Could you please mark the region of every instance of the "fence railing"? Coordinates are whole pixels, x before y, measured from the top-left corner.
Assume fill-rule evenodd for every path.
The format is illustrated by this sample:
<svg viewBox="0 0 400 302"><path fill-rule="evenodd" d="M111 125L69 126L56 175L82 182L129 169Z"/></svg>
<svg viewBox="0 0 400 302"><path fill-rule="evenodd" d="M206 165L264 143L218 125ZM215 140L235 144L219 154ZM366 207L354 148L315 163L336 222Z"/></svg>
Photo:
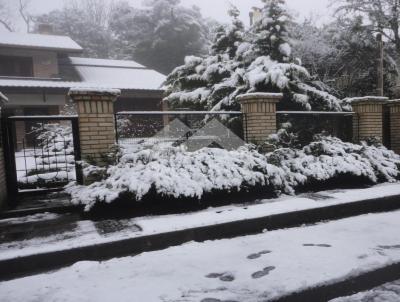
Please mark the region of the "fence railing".
<svg viewBox="0 0 400 302"><path fill-rule="evenodd" d="M290 123L292 132L297 134L299 142L302 144L306 144L312 141L313 137L317 134L323 133L325 134L334 136L348 142L352 141L353 137L353 118L354 112L334 112L312 111L277 111L277 128L279 129L283 127L285 123Z"/></svg>
<svg viewBox="0 0 400 302"><path fill-rule="evenodd" d="M197 149L203 147L220 147L230 149L244 144L243 137L243 114L239 112L178 111L124 111L115 114L117 139L119 144L130 144L145 143L149 144L164 143L175 145L185 145L192 149Z"/></svg>
<svg viewBox="0 0 400 302"><path fill-rule="evenodd" d="M6 128L7 136L7 147L5 150L8 161L8 169L10 170L11 176L9 181L15 194L22 190L37 189L61 188L70 181L75 180L82 183L82 177L79 165L80 156L78 116L13 116L7 118Z"/></svg>

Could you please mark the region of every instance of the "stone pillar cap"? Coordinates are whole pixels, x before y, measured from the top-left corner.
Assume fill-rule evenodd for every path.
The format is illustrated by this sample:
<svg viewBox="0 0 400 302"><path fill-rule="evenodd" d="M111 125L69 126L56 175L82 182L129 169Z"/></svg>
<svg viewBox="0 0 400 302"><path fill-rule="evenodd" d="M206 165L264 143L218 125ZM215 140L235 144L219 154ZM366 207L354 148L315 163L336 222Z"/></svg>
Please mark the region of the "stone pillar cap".
<svg viewBox="0 0 400 302"><path fill-rule="evenodd" d="M236 98L239 102L242 101L249 100L266 99L277 102L283 98L283 94L281 93L249 93L245 94L242 94L237 96Z"/></svg>
<svg viewBox="0 0 400 302"><path fill-rule="evenodd" d="M80 95L84 95L91 96L89 95L102 96L112 96L116 97L120 95L121 95L121 90L117 89L103 88L94 88L86 87L88 88L76 87L71 87L68 93L69 96Z"/></svg>
<svg viewBox="0 0 400 302"><path fill-rule="evenodd" d="M366 96L364 97L360 97L350 98L344 99L348 102L353 105L354 104L373 103L380 104L387 103L389 99L388 97L374 96Z"/></svg>

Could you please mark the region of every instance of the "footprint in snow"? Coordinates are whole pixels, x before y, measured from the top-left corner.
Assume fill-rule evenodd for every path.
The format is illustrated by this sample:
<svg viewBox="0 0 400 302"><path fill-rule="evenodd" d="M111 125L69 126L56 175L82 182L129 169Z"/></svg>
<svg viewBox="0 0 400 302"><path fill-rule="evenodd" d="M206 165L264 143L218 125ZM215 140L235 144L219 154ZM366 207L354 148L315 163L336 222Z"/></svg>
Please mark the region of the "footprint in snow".
<svg viewBox="0 0 400 302"><path fill-rule="evenodd" d="M251 254L247 256L247 259L253 260L259 258L263 255L271 253L271 251L267 250L263 250L265 251L262 251L258 253Z"/></svg>
<svg viewBox="0 0 400 302"><path fill-rule="evenodd" d="M236 302L238 301L228 300L223 300L212 298L206 298L200 301L203 302Z"/></svg>
<svg viewBox="0 0 400 302"><path fill-rule="evenodd" d="M333 247L331 245L327 244L303 244L303 246L308 247L327 247L325 248Z"/></svg>
<svg viewBox="0 0 400 302"><path fill-rule="evenodd" d="M206 274L206 278L218 278L222 281L227 282L231 282L235 280L235 278L233 274L229 273L211 273L207 275Z"/></svg>
<svg viewBox="0 0 400 302"><path fill-rule="evenodd" d="M272 266L268 266L270 267L267 267L260 271L258 271L252 274L252 278L254 279L258 279L268 275L271 271L275 270L276 267Z"/></svg>
<svg viewBox="0 0 400 302"><path fill-rule="evenodd" d="M378 246L378 248L386 250L396 249L400 249L400 245L390 245L388 246Z"/></svg>

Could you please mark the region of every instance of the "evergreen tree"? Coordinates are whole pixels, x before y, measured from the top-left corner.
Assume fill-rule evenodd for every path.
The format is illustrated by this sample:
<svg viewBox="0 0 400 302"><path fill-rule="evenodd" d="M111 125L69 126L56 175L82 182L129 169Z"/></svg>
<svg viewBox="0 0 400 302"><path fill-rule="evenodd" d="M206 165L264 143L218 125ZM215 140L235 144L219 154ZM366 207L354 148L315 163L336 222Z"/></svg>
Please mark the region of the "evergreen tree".
<svg viewBox="0 0 400 302"><path fill-rule="evenodd" d="M168 95L166 99L172 106L181 107L184 103L184 107L199 108L210 110L236 110L240 108L236 100L236 96L243 93L258 92L284 92L284 100L279 104L280 109L301 110L342 110L341 101L328 92L328 88L322 83L314 80L305 68L293 62L287 30L287 25L289 17L285 9L283 0L265 0L265 5L262 11L262 18L255 23L248 31L241 30L238 34L232 35L231 29L235 27L235 15L231 26L225 27L225 33L219 28L218 37L212 46L210 54L205 57L187 57L184 65L177 68L169 75L166 82ZM235 56L231 55L232 44L236 50ZM220 41L230 41L225 44L226 48L222 47Z"/></svg>
<svg viewBox="0 0 400 302"><path fill-rule="evenodd" d="M268 55L273 60L280 62L286 62L290 60L291 50L288 42L289 36L287 30L287 24L289 20L289 16L284 6L284 0L264 0L265 4L264 8L262 11L262 18L255 23L252 29L253 36L252 43L254 46L255 55L258 56Z"/></svg>
<svg viewBox="0 0 400 302"><path fill-rule="evenodd" d="M223 25L218 26L215 35L211 48L211 55L222 54L228 54L231 59L235 57L238 45L243 41L244 25L240 19L238 18L240 14L239 10L235 6L231 5L230 9L228 11L229 16L232 18L232 24L227 27Z"/></svg>
<svg viewBox="0 0 400 302"><path fill-rule="evenodd" d="M155 69L163 73L169 73L177 66L182 64L186 55L200 55L206 53L209 43L207 39L208 33L207 25L198 8L194 7L187 8L181 5L179 0L146 0L143 8L135 8L131 6L126 2L119 3L115 8L112 19L111 27L118 41L118 47L121 51L121 56L133 59L144 65Z"/></svg>

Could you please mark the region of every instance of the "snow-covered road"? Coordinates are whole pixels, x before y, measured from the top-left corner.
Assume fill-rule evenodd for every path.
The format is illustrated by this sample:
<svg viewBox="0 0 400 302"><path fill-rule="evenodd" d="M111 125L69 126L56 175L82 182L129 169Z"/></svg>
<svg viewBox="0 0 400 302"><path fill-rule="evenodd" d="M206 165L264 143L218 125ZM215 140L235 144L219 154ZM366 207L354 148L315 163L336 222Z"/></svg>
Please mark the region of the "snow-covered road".
<svg viewBox="0 0 400 302"><path fill-rule="evenodd" d="M257 235L200 243L190 243L160 251L144 253L135 257L126 257L103 262L80 262L70 267L54 272L0 283L0 296L2 301L144 301L148 302L157 301L263 301L305 288L338 280L396 262L400 262L400 211L387 213L371 214L312 226L267 232Z"/></svg>
<svg viewBox="0 0 400 302"><path fill-rule="evenodd" d="M362 292L351 296L338 298L330 301L331 302L396 302L400 301L400 279L399 281L388 283L383 285L365 292Z"/></svg>

